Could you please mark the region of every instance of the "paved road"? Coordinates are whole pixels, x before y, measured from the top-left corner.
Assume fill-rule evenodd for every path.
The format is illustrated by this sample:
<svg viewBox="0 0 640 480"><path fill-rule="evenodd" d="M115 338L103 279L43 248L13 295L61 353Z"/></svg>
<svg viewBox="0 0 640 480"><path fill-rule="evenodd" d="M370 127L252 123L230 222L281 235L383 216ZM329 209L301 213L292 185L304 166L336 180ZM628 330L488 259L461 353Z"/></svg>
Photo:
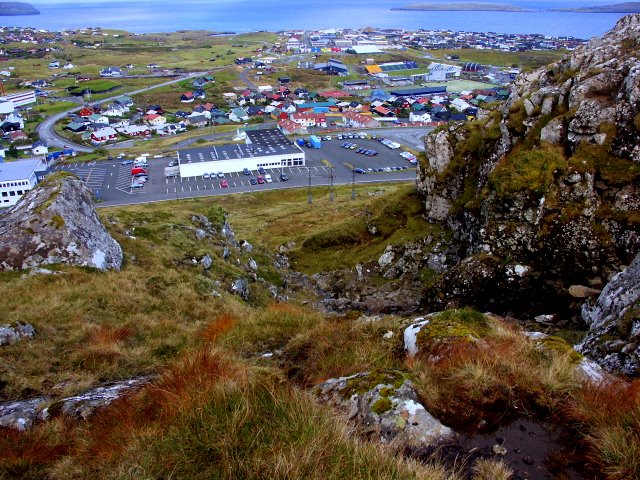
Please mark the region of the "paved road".
<svg viewBox="0 0 640 480"><path fill-rule="evenodd" d="M79 152L92 152L94 149L74 143L69 140L62 137L55 132L54 128L54 124L69 114L80 110L84 107L81 105L48 117L36 127L36 131L40 139L46 141L50 148L53 146L63 148L65 145L73 148ZM123 93L127 95L133 95L141 93L199 76L206 75L209 71L205 72L197 72L182 76L176 79L130 92ZM101 102L110 102L123 95L121 92L120 94L101 100Z"/></svg>

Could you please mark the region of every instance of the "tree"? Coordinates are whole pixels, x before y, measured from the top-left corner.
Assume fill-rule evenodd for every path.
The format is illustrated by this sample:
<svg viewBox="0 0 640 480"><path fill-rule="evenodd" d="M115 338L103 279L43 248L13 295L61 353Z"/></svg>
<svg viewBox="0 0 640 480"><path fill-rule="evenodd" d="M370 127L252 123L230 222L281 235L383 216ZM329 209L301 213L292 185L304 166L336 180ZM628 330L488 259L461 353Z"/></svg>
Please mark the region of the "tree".
<svg viewBox="0 0 640 480"><path fill-rule="evenodd" d="M7 152L7 155L13 158L17 158L19 157L19 153L15 145L13 143L9 148Z"/></svg>

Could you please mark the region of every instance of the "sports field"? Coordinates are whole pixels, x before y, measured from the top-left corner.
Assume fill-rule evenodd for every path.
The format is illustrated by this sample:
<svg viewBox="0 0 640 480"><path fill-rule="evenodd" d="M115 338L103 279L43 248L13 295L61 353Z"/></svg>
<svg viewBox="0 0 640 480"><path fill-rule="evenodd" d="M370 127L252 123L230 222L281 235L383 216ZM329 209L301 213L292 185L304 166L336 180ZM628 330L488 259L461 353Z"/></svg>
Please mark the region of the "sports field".
<svg viewBox="0 0 640 480"><path fill-rule="evenodd" d="M498 85L470 80L450 80L446 82L425 82L420 85L427 86L447 86L447 91L451 93L454 92L460 92L466 90L483 89L487 89L494 88Z"/></svg>

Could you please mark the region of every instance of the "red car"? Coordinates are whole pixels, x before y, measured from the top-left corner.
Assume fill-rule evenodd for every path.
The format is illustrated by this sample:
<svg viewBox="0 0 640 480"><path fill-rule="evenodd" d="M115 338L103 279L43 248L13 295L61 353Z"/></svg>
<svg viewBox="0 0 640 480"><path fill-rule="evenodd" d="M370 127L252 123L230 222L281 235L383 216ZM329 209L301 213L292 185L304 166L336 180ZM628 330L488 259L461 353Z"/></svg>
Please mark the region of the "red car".
<svg viewBox="0 0 640 480"><path fill-rule="evenodd" d="M265 182L265 180L263 176L258 176L257 179L258 184L264 184Z"/></svg>
<svg viewBox="0 0 640 480"><path fill-rule="evenodd" d="M221 180L220 183L220 187L224 188L228 188L229 186L228 181L226 180Z"/></svg>

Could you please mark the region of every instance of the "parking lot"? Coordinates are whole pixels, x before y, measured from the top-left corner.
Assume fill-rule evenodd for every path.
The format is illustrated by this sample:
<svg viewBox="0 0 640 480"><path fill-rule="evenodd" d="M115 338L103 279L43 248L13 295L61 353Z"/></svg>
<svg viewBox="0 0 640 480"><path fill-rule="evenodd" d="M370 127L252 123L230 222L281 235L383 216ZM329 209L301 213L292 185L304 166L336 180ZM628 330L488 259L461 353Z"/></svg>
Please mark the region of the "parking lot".
<svg viewBox="0 0 640 480"><path fill-rule="evenodd" d="M306 166L265 169L273 182L251 185L251 179L257 179L259 173L255 170L244 176L242 171L225 174L224 178L181 177L165 178L164 170L174 158L148 158L148 180L140 188L132 188L131 165L122 165L120 160L62 165L53 167L52 171L63 170L76 174L86 182L103 205L126 204L264 190L268 189L347 184L353 181L360 183L387 181L411 181L415 179L415 167L399 155L403 148L392 150L374 139L351 139L339 140L334 136L331 141L323 141L320 149L302 147L306 155ZM366 156L340 146L347 141L366 149L379 151L377 156ZM371 170L386 169L385 171L354 175L354 169ZM280 176L284 172L288 181L281 181Z"/></svg>

